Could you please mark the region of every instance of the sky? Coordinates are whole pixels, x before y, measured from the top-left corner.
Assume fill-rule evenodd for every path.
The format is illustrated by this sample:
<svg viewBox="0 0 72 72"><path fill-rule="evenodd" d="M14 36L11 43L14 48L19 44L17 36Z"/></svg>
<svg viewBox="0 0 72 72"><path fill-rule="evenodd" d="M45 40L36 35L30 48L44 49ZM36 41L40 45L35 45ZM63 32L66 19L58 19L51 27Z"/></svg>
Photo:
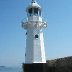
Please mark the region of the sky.
<svg viewBox="0 0 72 72"><path fill-rule="evenodd" d="M18 66L22 64L25 60L25 55L24 57L25 53L26 43L26 38L25 34L26 32L21 26L21 24L22 20L27 18L26 12L26 8L31 2L31 0L0 0L0 65L11 66ZM49 60L63 57L72 56L72 0L37 0L38 4L40 4L42 8L42 14L43 18L47 23L47 28L43 30L44 34L45 51L46 53L46 59Z"/></svg>

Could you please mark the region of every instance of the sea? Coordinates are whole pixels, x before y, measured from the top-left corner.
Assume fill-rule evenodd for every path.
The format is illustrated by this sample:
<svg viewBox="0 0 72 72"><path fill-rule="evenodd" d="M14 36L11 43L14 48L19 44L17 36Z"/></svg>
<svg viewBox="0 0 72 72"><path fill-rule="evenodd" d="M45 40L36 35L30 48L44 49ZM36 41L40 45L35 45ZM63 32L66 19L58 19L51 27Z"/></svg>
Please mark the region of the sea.
<svg viewBox="0 0 72 72"><path fill-rule="evenodd" d="M23 68L17 67L7 67L5 68L0 68L0 72L23 72L22 69Z"/></svg>

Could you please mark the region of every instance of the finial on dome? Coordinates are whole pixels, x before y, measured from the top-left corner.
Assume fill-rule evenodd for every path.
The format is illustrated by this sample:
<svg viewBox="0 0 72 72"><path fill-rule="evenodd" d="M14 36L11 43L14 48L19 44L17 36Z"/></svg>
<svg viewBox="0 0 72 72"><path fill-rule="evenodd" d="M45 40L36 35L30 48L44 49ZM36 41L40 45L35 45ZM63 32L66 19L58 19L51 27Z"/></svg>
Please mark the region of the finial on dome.
<svg viewBox="0 0 72 72"><path fill-rule="evenodd" d="M32 3L35 3L36 1L37 0L32 0Z"/></svg>

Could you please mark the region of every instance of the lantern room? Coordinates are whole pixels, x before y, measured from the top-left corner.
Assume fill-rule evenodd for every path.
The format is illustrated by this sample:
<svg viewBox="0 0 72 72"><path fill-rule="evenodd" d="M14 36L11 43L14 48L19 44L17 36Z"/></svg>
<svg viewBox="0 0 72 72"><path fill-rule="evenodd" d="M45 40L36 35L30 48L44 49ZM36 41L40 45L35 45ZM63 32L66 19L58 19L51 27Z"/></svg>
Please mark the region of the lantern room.
<svg viewBox="0 0 72 72"><path fill-rule="evenodd" d="M31 5L28 6L26 10L27 11L27 15L28 17L31 16L41 16L41 8L37 3L35 0L33 0L31 4Z"/></svg>

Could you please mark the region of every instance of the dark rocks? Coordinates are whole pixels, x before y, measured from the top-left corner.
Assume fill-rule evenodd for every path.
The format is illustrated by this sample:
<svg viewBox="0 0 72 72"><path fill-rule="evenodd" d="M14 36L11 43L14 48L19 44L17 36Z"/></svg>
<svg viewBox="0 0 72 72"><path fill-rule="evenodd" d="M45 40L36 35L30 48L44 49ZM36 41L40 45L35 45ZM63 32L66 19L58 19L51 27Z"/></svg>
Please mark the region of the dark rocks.
<svg viewBox="0 0 72 72"><path fill-rule="evenodd" d="M69 57L61 58L53 60L49 60L47 61L48 65L48 67L46 68L48 68L47 71L48 72L72 72L72 56Z"/></svg>

